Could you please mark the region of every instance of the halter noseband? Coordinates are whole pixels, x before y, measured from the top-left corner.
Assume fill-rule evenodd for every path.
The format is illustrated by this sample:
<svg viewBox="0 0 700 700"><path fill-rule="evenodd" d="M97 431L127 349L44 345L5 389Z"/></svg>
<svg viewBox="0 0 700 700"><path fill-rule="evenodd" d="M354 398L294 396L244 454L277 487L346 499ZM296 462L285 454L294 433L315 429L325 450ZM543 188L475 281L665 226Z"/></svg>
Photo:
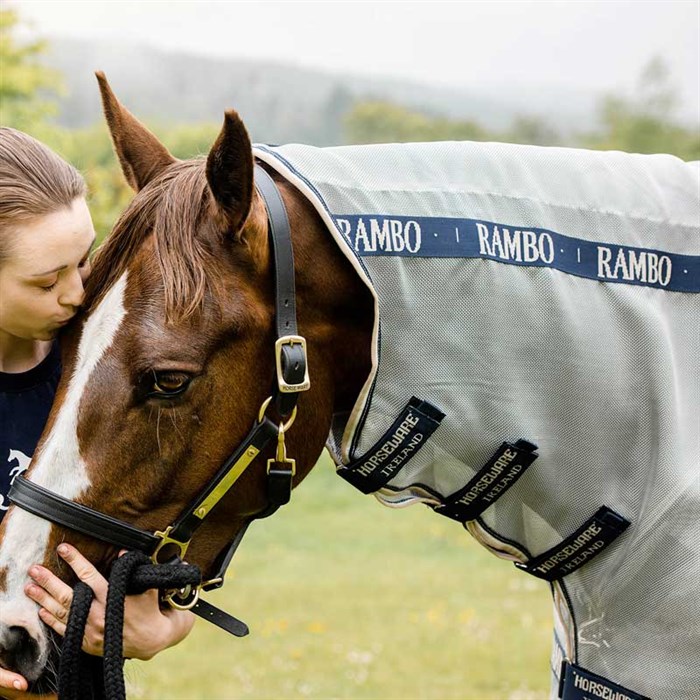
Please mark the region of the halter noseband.
<svg viewBox="0 0 700 700"><path fill-rule="evenodd" d="M298 395L310 387L305 340L297 331L294 263L290 227L285 207L276 185L266 171L255 164L255 185L266 206L270 238L272 243L275 290L275 321L276 329L275 358L277 382L270 397L263 402L255 423L244 440L222 465L213 478L174 522L163 530L152 533L53 493L22 477L16 478L8 495L13 504L39 517L118 547L145 552L156 563L184 561L186 551L196 531L208 514L261 452L277 439L276 455L267 462L267 508L246 521L231 542L214 561L214 576L193 589L166 592L164 600L177 609L189 609L239 637L249 632L245 624L199 598L200 590L208 591L222 586L226 570L249 524L254 520L267 517L290 500L296 461L286 456L285 433L295 421ZM270 404L283 421L278 425L265 415Z"/></svg>

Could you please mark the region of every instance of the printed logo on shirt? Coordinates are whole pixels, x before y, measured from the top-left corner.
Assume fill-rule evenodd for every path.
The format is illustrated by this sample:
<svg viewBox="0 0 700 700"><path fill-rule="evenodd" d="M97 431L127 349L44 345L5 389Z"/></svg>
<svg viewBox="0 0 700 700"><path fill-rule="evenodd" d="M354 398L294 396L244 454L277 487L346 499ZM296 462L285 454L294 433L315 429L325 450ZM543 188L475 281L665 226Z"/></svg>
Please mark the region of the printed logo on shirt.
<svg viewBox="0 0 700 700"><path fill-rule="evenodd" d="M29 457L19 450L10 449L7 460L11 465L14 461L17 465L10 468L9 472L10 480L9 485L11 486L19 475L27 470L31 461L31 457ZM6 495L0 493L0 511L7 511L10 505L9 500L6 504Z"/></svg>

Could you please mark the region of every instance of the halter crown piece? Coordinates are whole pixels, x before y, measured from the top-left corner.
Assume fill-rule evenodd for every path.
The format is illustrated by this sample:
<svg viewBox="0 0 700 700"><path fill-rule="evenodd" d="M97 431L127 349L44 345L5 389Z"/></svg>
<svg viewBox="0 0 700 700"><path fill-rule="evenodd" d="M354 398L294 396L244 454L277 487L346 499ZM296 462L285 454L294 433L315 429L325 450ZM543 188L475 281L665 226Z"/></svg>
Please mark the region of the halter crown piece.
<svg viewBox="0 0 700 700"><path fill-rule="evenodd" d="M278 189L266 171L255 164L255 185L265 203L272 246L275 284L276 340L275 345L276 383L271 394L262 404L255 422L245 439L222 465L214 477L174 522L163 529L152 533L57 495L22 477L15 479L8 498L17 506L42 518L121 548L140 551L148 555L154 564L181 564L195 532L210 512L263 450L276 440L275 456L266 463L268 504L264 510L248 520L214 562L212 578L195 585L165 591L161 599L176 609L189 609L237 637L249 634L246 624L199 598L201 593L221 587L229 564L248 527L253 520L267 517L290 500L296 462L286 455L285 435L296 419L298 394L310 388L305 339L298 334L297 326L293 252L288 217ZM278 425L266 415L271 405L282 420Z"/></svg>

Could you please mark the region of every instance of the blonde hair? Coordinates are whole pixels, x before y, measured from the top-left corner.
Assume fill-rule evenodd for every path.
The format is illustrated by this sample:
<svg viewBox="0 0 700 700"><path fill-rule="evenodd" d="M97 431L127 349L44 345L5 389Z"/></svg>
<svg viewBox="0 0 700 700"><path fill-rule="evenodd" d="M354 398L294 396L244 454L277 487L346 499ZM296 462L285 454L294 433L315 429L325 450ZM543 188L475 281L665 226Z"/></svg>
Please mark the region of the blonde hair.
<svg viewBox="0 0 700 700"><path fill-rule="evenodd" d="M73 200L86 196L86 186L82 175L72 166L46 146L23 132L7 127L0 127L0 265L9 255L12 229L18 224L71 206Z"/></svg>

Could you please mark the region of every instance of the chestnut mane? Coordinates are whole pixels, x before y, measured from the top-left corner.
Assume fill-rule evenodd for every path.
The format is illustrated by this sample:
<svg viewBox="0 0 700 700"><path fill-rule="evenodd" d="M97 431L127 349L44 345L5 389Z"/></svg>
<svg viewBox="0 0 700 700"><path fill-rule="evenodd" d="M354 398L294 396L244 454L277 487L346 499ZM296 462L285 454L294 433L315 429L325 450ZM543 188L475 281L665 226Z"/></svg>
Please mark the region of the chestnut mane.
<svg viewBox="0 0 700 700"><path fill-rule="evenodd" d="M148 235L153 234L156 258L161 273L164 291L166 320L170 322L191 316L202 304L207 288L206 270L211 260L211 254L198 238L197 232L208 209L209 193L205 171L206 159L200 158L174 163L137 194L118 220L112 232L97 252L93 261L93 269L86 285L84 308L89 313L100 301L106 292L126 270L129 262Z"/></svg>

